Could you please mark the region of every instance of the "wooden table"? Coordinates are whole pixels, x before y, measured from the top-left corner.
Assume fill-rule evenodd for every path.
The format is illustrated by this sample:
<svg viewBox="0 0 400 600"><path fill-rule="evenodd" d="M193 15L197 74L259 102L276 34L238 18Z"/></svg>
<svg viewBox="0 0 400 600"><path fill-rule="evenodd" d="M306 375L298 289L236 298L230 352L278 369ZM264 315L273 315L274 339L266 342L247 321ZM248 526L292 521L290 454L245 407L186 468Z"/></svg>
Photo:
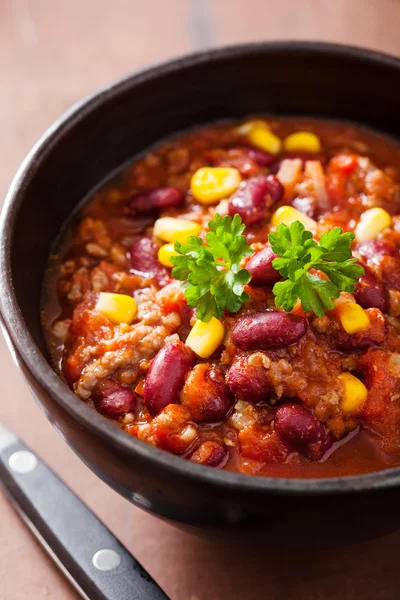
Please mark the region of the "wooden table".
<svg viewBox="0 0 400 600"><path fill-rule="evenodd" d="M348 42L400 54L400 0L280 0L276 2L265 0L126 0L1 0L0 6L0 137L2 148L0 164L0 199L4 196L13 173L29 148L47 126L75 101L110 81L144 65L205 46L252 40L294 38ZM193 537L138 510L97 479L76 457L54 430L33 402L1 338L0 343L0 378L1 384L0 421L16 432L44 458L88 504L145 566L173 600L283 600L352 599L393 600L399 598L400 570L398 564L400 534L366 544L336 551L295 553L273 550L266 539L263 547L242 549ZM0 539L3 550L0 562L0 600L42 599L71 600L78 597L30 534L4 496L0 494Z"/></svg>

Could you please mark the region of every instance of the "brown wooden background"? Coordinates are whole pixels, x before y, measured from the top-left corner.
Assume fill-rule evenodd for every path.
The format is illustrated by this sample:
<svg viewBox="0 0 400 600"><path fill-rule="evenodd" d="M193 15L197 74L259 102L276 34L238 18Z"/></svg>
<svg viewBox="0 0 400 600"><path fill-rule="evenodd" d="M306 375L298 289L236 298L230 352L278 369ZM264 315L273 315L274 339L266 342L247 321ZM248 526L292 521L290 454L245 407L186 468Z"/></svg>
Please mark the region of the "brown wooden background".
<svg viewBox="0 0 400 600"><path fill-rule="evenodd" d="M105 84L144 65L205 46L264 39L315 39L346 42L400 54L400 0L112 0L0 0L0 202L19 163L33 143L48 125L76 100ZM400 534L343 550L300 553L277 551L270 547L267 538L263 547L251 548L234 547L192 537L138 510L100 482L77 458L51 427L32 400L8 353L4 341L0 338L0 421L23 437L73 488L141 561L174 600L359 600L394 600L400 598ZM0 600L44 599L73 600L77 595L59 573L0 493Z"/></svg>

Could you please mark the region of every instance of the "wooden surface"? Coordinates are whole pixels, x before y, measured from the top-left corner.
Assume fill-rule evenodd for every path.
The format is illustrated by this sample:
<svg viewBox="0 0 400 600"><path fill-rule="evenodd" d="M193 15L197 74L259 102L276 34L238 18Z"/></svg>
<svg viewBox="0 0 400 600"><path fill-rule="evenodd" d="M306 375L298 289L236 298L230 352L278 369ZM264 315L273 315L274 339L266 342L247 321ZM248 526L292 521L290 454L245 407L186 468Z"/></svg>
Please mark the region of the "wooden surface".
<svg viewBox="0 0 400 600"><path fill-rule="evenodd" d="M400 0L278 0L112 0L0 0L0 199L4 195L13 173L29 148L48 125L75 101L99 87L141 66L205 46L252 40L294 38L348 42L400 54ZM273 550L266 539L263 548L228 547L223 544L195 538L136 509L97 479L75 456L50 425L31 399L2 339L0 343L0 422L15 431L53 467L142 562L173 600L337 600L394 600L399 598L400 571L398 565L400 534L366 544L336 551L296 553ZM40 548L7 501L0 493L0 537L2 552L0 563L0 600L44 599L72 600L78 597Z"/></svg>

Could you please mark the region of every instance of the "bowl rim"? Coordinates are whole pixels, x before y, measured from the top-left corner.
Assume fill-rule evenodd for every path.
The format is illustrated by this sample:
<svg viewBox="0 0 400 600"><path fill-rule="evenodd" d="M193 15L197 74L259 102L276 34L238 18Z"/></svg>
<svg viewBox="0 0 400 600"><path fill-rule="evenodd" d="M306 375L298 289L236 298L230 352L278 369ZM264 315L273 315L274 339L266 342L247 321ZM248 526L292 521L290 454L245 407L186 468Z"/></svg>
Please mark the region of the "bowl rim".
<svg viewBox="0 0 400 600"><path fill-rule="evenodd" d="M388 66L400 70L400 59L388 54L348 45L309 41L274 41L237 44L193 53L155 64L128 75L106 86L77 102L54 122L37 141L21 164L8 190L0 215L0 315L6 328L6 339L17 361L21 360L34 378L66 412L104 442L124 453L130 453L138 459L157 464L159 468L200 484L255 494L268 493L294 495L361 493L400 485L400 467L394 467L371 473L322 479L307 479L255 476L215 469L196 464L145 443L126 433L81 401L57 375L35 343L26 326L14 292L10 258L11 234L25 190L40 165L68 131L76 126L101 104L148 80L185 68L229 58L269 52L286 52L309 53L340 58L354 58L370 64Z"/></svg>

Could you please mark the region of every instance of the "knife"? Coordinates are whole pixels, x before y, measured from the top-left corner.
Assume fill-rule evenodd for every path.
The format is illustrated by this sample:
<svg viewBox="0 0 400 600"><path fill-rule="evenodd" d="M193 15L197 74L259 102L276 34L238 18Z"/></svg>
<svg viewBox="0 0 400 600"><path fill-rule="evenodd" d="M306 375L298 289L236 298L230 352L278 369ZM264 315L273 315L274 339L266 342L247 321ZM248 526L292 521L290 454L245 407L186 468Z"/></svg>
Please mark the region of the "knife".
<svg viewBox="0 0 400 600"><path fill-rule="evenodd" d="M0 425L0 484L22 518L57 565L84 599L89 600L170 600L140 564L81 500L59 479L57 475L12 433Z"/></svg>

